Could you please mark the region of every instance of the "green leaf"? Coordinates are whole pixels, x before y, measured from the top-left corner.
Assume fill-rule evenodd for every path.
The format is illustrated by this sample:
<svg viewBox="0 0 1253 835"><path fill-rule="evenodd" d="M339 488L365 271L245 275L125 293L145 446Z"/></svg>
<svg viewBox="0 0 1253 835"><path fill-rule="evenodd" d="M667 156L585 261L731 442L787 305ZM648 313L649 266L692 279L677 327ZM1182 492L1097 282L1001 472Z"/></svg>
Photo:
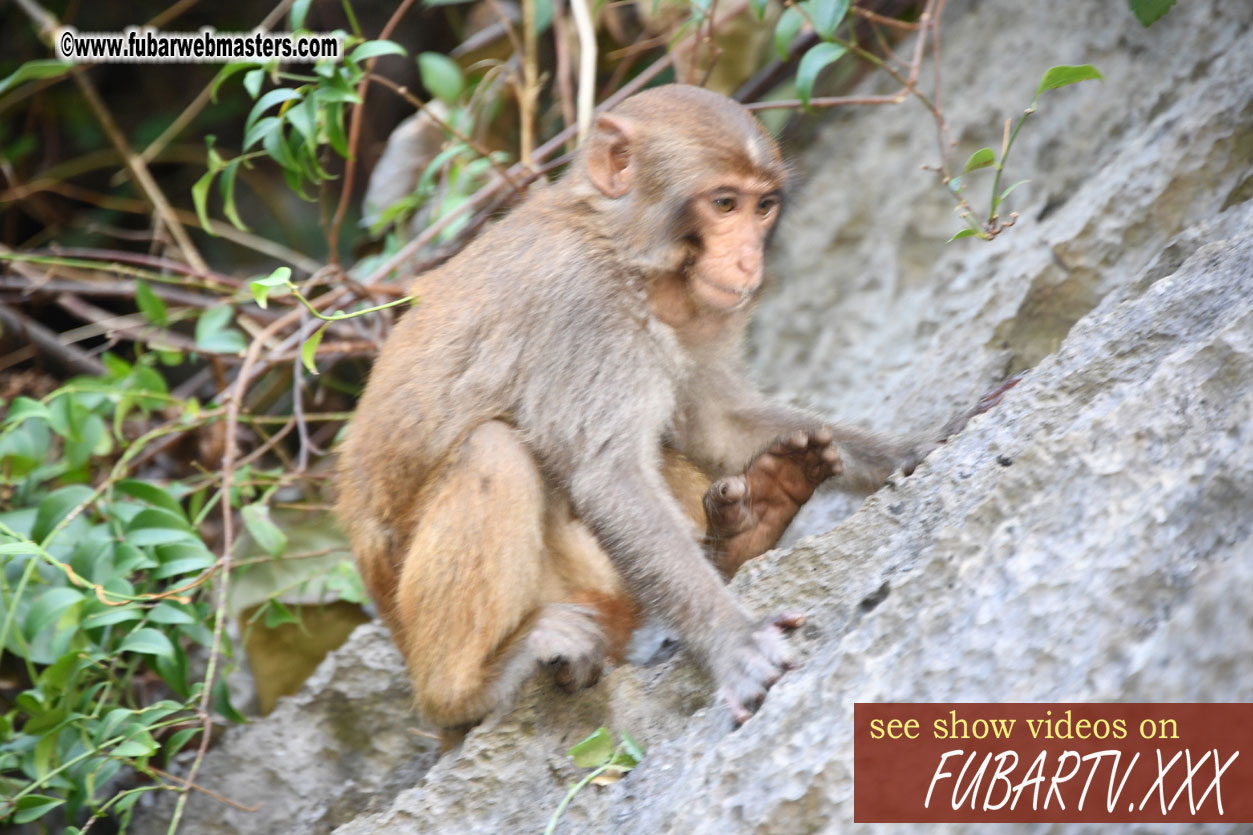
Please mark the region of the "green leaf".
<svg viewBox="0 0 1253 835"><path fill-rule="evenodd" d="M74 64L57 60L33 60L20 65L16 71L0 81L0 95L24 81L59 77L68 73Z"/></svg>
<svg viewBox="0 0 1253 835"><path fill-rule="evenodd" d="M4 425L16 425L29 418L37 418L47 421L51 416L48 408L38 401L24 396L18 396L11 403L7 414L4 420Z"/></svg>
<svg viewBox="0 0 1253 835"><path fill-rule="evenodd" d="M255 541L272 556L281 556L287 546L287 537L283 532L271 519L268 506L261 504L251 504L243 508L241 512L246 528Z"/></svg>
<svg viewBox="0 0 1253 835"><path fill-rule="evenodd" d="M224 203L223 211L228 220L238 229L242 231L249 231L247 227L239 217L235 200L235 185L239 167L244 161L244 157L235 157L223 170L222 178L219 182L219 187Z"/></svg>
<svg viewBox="0 0 1253 835"><path fill-rule="evenodd" d="M167 324L167 313L165 304L153 291L146 282L137 279L135 287L137 307L151 323L162 327Z"/></svg>
<svg viewBox="0 0 1253 835"><path fill-rule="evenodd" d="M93 492L90 488L84 485L71 485L59 489L42 500L38 506L31 534L32 542L41 543L48 535L71 511L89 498Z"/></svg>
<svg viewBox="0 0 1253 835"><path fill-rule="evenodd" d="M350 157L350 150L344 124L344 108L342 104L337 103L327 105L324 110L325 116L325 127L328 141L339 155L346 159Z"/></svg>
<svg viewBox="0 0 1253 835"><path fill-rule="evenodd" d="M237 710L231 702L225 676L218 678L213 687L212 699L214 708L217 712L231 721L242 724L247 722L246 718Z"/></svg>
<svg viewBox="0 0 1253 835"><path fill-rule="evenodd" d="M54 431L68 441L82 441L81 429L89 412L82 402L73 394L62 394L49 403L49 424Z"/></svg>
<svg viewBox="0 0 1253 835"><path fill-rule="evenodd" d="M951 242L960 239L974 236L978 234L975 230L968 228L964 228L952 236L947 242Z"/></svg>
<svg viewBox="0 0 1253 835"><path fill-rule="evenodd" d="M33 638L44 629L57 621L66 610L84 599L84 594L76 589L68 587L55 587L45 592L32 604L23 621L23 632L29 638Z"/></svg>
<svg viewBox="0 0 1253 835"><path fill-rule="evenodd" d="M87 412L78 426L78 439L68 439L65 445L64 458L70 469L78 469L85 465L92 454L107 454L112 448L112 442L108 435L103 419L97 414Z"/></svg>
<svg viewBox="0 0 1253 835"><path fill-rule="evenodd" d="M110 607L84 618L81 625L83 629L92 629L120 623L138 620L143 617L143 612L137 605L129 604L121 607L114 606Z"/></svg>
<svg viewBox="0 0 1253 835"><path fill-rule="evenodd" d="M107 738L114 736L121 727L122 723L128 720L138 712L128 708L118 707L109 711L97 726L92 740L98 743Z"/></svg>
<svg viewBox="0 0 1253 835"><path fill-rule="evenodd" d="M158 546L163 553L171 549L180 548L187 549L182 555L166 558L151 574L152 579L165 579L176 576L198 574L218 561L200 542L181 541Z"/></svg>
<svg viewBox="0 0 1253 835"><path fill-rule="evenodd" d="M211 84L210 93L211 102L217 103L217 93L221 85L231 77L240 72L256 66L256 62L236 62L226 64L217 74ZM251 98L256 98L255 93Z"/></svg>
<svg viewBox="0 0 1253 835"><path fill-rule="evenodd" d="M168 511L186 521L186 516L179 501L164 489L152 483L133 479L126 479L117 483L114 487L115 491Z"/></svg>
<svg viewBox="0 0 1253 835"><path fill-rule="evenodd" d="M258 97L260 90L265 78L265 70L262 68L257 68L245 74L243 81L243 86L250 96L254 100Z"/></svg>
<svg viewBox="0 0 1253 835"><path fill-rule="evenodd" d="M1044 91L1054 89L1087 80L1103 80L1103 75L1090 64L1082 65L1062 65L1053 67L1046 71L1040 82L1036 95L1037 100Z"/></svg>
<svg viewBox="0 0 1253 835"><path fill-rule="evenodd" d="M256 303L263 309L267 307L268 296L272 288L279 287L286 287L290 284L291 268L283 266L278 268L267 277L255 279L250 282L250 289Z"/></svg>
<svg viewBox="0 0 1253 835"><path fill-rule="evenodd" d="M768 6L769 0L749 0L750 9L759 21L764 19L765 12Z"/></svg>
<svg viewBox="0 0 1253 835"><path fill-rule="evenodd" d="M846 16L850 6L850 0L806 0L804 5L814 26L816 32L823 40L828 40L833 36L836 29Z"/></svg>
<svg viewBox="0 0 1253 835"><path fill-rule="evenodd" d="M253 284L259 284L266 287L275 287L284 286L290 282L291 274L291 269L286 266L280 266L274 270L271 274L262 278L253 279Z"/></svg>
<svg viewBox="0 0 1253 835"><path fill-rule="evenodd" d="M217 172L211 168L193 184L191 191L194 207L202 230L208 234L217 236L212 230L207 208L208 193Z"/></svg>
<svg viewBox="0 0 1253 835"><path fill-rule="evenodd" d="M264 622L265 627L272 629L284 624L291 623L298 623L299 621L287 606L277 599L270 599L267 604Z"/></svg>
<svg viewBox="0 0 1253 835"><path fill-rule="evenodd" d="M534 29L537 34L543 34L551 26L554 12L553 7L553 0L535 0L534 5Z"/></svg>
<svg viewBox="0 0 1253 835"><path fill-rule="evenodd" d="M308 96L304 100L288 109L286 115L288 122L294 126L299 133L309 145L316 146L317 136L317 102L314 96Z"/></svg>
<svg viewBox="0 0 1253 835"><path fill-rule="evenodd" d="M781 60L788 60L792 43L804 24L804 18L801 12L795 7L789 5L780 16L776 24L774 35L774 44L775 50Z"/></svg>
<svg viewBox="0 0 1253 835"><path fill-rule="evenodd" d="M316 352L325 334L328 322L321 327L305 341L301 347L301 359L305 367L311 374L316 375L319 373L315 363Z"/></svg>
<svg viewBox="0 0 1253 835"><path fill-rule="evenodd" d="M978 150L971 155L964 166L963 175L973 170L990 166L995 164L995 153L993 149L985 147Z"/></svg>
<svg viewBox="0 0 1253 835"><path fill-rule="evenodd" d="M358 63L379 56L392 54L407 55L407 51L397 43L386 40L374 40L363 43L354 49L348 59L351 63Z"/></svg>
<svg viewBox="0 0 1253 835"><path fill-rule="evenodd" d="M311 4L311 0L295 0L291 6L290 17L290 24L291 30L299 30L305 28L305 22L308 10Z"/></svg>
<svg viewBox="0 0 1253 835"><path fill-rule="evenodd" d="M239 353L247 346L241 333L227 326L234 316L233 308L228 304L207 308L197 320L195 331L195 343L197 348L210 352L225 353Z"/></svg>
<svg viewBox="0 0 1253 835"><path fill-rule="evenodd" d="M457 102L464 86L464 78L458 64L443 54L432 52L422 52L417 59L420 76L423 84L429 92L451 106Z"/></svg>
<svg viewBox="0 0 1253 835"><path fill-rule="evenodd" d="M276 117L264 117L257 122L249 131L245 132L243 144L243 150L246 151L254 145L257 141L266 139L271 133L277 130L281 127L281 120Z"/></svg>
<svg viewBox="0 0 1253 835"><path fill-rule="evenodd" d="M287 101L301 98L300 93L293 88L284 87L271 90L258 99L245 120L245 137L249 130L260 118L265 111L276 104Z"/></svg>
<svg viewBox="0 0 1253 835"><path fill-rule="evenodd" d="M1028 179L1024 179L1014 183L1005 189L999 196L999 202L1003 202L1007 196L1019 186L1031 181Z"/></svg>
<svg viewBox="0 0 1253 835"><path fill-rule="evenodd" d="M160 508L148 508L137 513L125 526L126 543L134 547L159 545L197 539L189 524L183 516Z"/></svg>
<svg viewBox="0 0 1253 835"><path fill-rule="evenodd" d="M16 801L16 811L12 819L15 824L25 824L36 820L66 802L65 800L37 794L30 794L24 796Z"/></svg>
<svg viewBox="0 0 1253 835"><path fill-rule="evenodd" d="M293 191L300 191L298 178L302 175L302 170L288 139L280 123L275 129L266 134L262 142L262 147L285 171L289 175L293 174L297 176L296 184L292 186Z"/></svg>
<svg viewBox="0 0 1253 835"><path fill-rule="evenodd" d="M645 754L644 748L628 733L624 731L620 733L624 751L634 760L633 764L637 764L644 758Z"/></svg>
<svg viewBox="0 0 1253 835"><path fill-rule="evenodd" d="M142 529L157 528L163 528L188 532L192 532L192 527L180 510L176 512L158 507L142 509L132 517L126 525L125 529L128 534Z"/></svg>
<svg viewBox="0 0 1253 835"><path fill-rule="evenodd" d="M804 105L808 107L813 87L818 75L823 69L842 57L846 50L843 45L831 43L819 43L808 50L799 63L796 76L796 85L798 93Z"/></svg>
<svg viewBox="0 0 1253 835"><path fill-rule="evenodd" d="M963 177L959 175L951 178L948 182L948 188L955 194L960 194L962 189Z"/></svg>
<svg viewBox="0 0 1253 835"><path fill-rule="evenodd" d="M607 728L601 727L582 741L571 747L568 752L576 766L583 768L594 768L607 764L613 755L614 746L612 738Z"/></svg>
<svg viewBox="0 0 1253 835"><path fill-rule="evenodd" d="M1176 0L1128 0L1130 8L1143 27L1147 28L1167 13L1175 3Z"/></svg>
<svg viewBox="0 0 1253 835"><path fill-rule="evenodd" d="M65 690L74 674L91 663L85 659L81 657L79 653L71 652L41 672L38 677L38 683L41 688L52 688L58 690Z"/></svg>
<svg viewBox="0 0 1253 835"><path fill-rule="evenodd" d="M167 764L171 761L178 752L196 735L203 730L199 727L183 728L176 733L167 741L163 747Z"/></svg>
<svg viewBox="0 0 1253 835"><path fill-rule="evenodd" d="M121 643L118 648L118 652L131 652L172 658L175 653L174 646L166 635L154 628L142 627L129 634Z"/></svg>
<svg viewBox="0 0 1253 835"><path fill-rule="evenodd" d="M153 623L164 624L188 624L197 622L197 619L182 608L181 604L176 604L169 601L163 601L148 612L148 620Z"/></svg>
<svg viewBox="0 0 1253 835"><path fill-rule="evenodd" d="M158 746L149 732L140 725L132 724L127 730L128 738L116 746L110 751L111 755L119 757L140 757L149 756L157 750Z"/></svg>

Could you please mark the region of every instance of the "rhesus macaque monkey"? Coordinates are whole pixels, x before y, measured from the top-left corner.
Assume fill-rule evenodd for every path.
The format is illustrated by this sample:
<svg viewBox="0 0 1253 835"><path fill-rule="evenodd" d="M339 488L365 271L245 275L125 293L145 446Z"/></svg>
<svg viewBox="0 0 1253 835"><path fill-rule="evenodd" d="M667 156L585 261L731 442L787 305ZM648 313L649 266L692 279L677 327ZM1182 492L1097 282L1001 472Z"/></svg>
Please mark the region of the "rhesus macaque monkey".
<svg viewBox="0 0 1253 835"><path fill-rule="evenodd" d="M938 440L902 442L825 424L810 414L766 402L745 378L740 341L763 280L763 254L781 208L785 169L775 142L747 109L700 88L673 85L642 92L602 116L563 179L534 193L446 265L415 280L416 306L402 317L379 355L340 456L340 512L367 586L408 663L421 716L443 729L465 728L506 703L538 666L550 668L558 684L571 691L595 683L606 660L620 655L643 610L661 617L708 669L738 722L748 718L793 660L783 633L803 620L794 614L754 620L723 585L743 561L769 548L817 485L830 477L839 488L870 493L899 466L909 471Z"/></svg>

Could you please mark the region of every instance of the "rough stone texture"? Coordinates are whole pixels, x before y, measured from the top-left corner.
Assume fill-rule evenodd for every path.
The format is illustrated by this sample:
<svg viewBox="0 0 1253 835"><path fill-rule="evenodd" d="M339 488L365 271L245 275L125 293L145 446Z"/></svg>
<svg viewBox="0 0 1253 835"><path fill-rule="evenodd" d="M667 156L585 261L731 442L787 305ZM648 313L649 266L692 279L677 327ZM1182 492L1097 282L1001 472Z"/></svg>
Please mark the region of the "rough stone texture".
<svg viewBox="0 0 1253 835"><path fill-rule="evenodd" d="M359 627L342 647L330 654L297 695L280 699L274 711L264 719L229 728L204 763L196 781L244 806L260 806L256 813L237 809L195 792L189 796L181 832L209 835L262 832L268 835L327 832L365 811L385 808L397 791L413 785L436 759L435 741L411 733L414 722L408 681L399 673L404 664L385 627L376 622ZM139 811L130 831L144 835L165 834L173 807L171 795L144 795L150 806Z"/></svg>
<svg viewBox="0 0 1253 835"><path fill-rule="evenodd" d="M599 725L629 731L649 748L645 762L622 783L582 791L561 819L560 832L804 833L843 830L852 820L852 705L857 701L1253 700L1252 646L1253 526L1253 6L1245 0L1193 0L1144 31L1122 3L955 2L945 30L945 108L962 158L980 145L998 145L1001 120L1027 105L1044 70L1052 64L1094 62L1108 80L1046 93L1013 152L1007 177L1034 179L1014 194L1020 224L992 244L943 242L958 227L932 175L916 168L936 156L932 124L918 106L849 111L834 116L798 165L803 177L773 265L782 285L763 305L753 336L755 368L785 396L798 396L842 419L905 430L937 425L1012 370L1031 369L1024 383L907 478L899 478L860 506L825 495L798 522L800 544L747 565L733 587L754 611L800 608L811 620L796 640L807 660L772 691L761 713L738 732L683 653L657 667L619 669L591 691L569 699L537 681L515 711L486 723L413 785L377 766L422 768L422 741L401 743L406 698L398 659L357 670L344 660L365 646L385 656L377 626L361 630L297 699L215 751L202 782L245 803L259 791L284 808L362 809L338 834L539 832L577 774L563 751ZM295 817L286 829L217 808L209 832L322 832L345 818L321 811Z"/></svg>

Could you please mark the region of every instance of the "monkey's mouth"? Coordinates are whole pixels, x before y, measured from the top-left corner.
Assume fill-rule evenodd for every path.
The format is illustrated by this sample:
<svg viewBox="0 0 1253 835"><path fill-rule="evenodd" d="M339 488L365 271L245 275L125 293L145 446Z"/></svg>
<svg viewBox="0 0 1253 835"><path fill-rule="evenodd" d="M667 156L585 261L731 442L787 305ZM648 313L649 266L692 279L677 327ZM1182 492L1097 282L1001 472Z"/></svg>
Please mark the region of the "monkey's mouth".
<svg viewBox="0 0 1253 835"><path fill-rule="evenodd" d="M746 305L754 296L760 285L760 281L756 282L753 286L740 288L726 285L695 272L692 277L701 284L721 295L727 297L726 304L722 303L722 299L716 296L709 300L713 306L725 309L734 309Z"/></svg>

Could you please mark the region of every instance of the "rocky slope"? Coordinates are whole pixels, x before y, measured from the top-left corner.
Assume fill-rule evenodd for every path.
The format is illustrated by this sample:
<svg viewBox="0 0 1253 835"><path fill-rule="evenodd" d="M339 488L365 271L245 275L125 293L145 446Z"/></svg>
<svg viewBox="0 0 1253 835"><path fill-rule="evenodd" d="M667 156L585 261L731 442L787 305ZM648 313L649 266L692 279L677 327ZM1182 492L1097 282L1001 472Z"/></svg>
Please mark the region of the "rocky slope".
<svg viewBox="0 0 1253 835"><path fill-rule="evenodd" d="M1253 7L1245 0L1194 0L1144 31L1122 3L980 1L952 3L944 40L945 111L963 154L999 142L1001 122L1028 104L1041 73L1052 64L1093 62L1107 79L1046 94L1016 145L1007 177L1033 179L1013 195L1020 224L991 244L945 241L958 227L932 174L917 167L934 161L935 138L928 115L916 106L847 111L832 116L797 164L802 177L773 265L780 285L762 306L753 334L754 366L767 386L846 420L905 431L935 425L1011 371L1030 369L1023 383L908 478L899 478L860 506L835 496L821 496L796 524L800 542L748 565L733 588L754 610L801 609L810 622L796 639L806 662L773 689L761 713L738 732L683 653L660 666L618 669L592 691L570 699L537 681L518 708L473 732L460 752L431 767L430 741L410 733L402 667L381 626L363 626L306 687L267 719L232 731L208 761L199 781L240 802L265 804L250 815L194 794L189 809L197 833L539 833L577 773L563 751L599 725L629 732L648 747L647 759L625 781L582 791L562 819L561 832L834 832L852 821L852 708L863 701L1253 701L1253 607L1253 315Z"/></svg>

